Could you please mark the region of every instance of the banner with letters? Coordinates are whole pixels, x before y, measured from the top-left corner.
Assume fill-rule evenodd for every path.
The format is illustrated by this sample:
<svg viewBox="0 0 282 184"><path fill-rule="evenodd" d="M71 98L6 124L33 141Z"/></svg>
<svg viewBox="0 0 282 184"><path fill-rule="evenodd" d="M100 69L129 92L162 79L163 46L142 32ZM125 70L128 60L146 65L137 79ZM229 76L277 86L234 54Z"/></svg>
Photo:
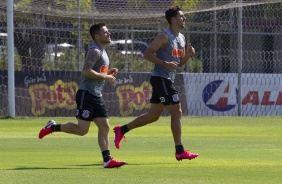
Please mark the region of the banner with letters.
<svg viewBox="0 0 282 184"><path fill-rule="evenodd" d="M189 115L196 116L238 116L238 78L237 74L231 73L207 73L205 74L186 74L183 76L185 83L185 88L188 107L189 111ZM241 116L282 116L282 74L256 74L242 73L241 102Z"/></svg>
<svg viewBox="0 0 282 184"><path fill-rule="evenodd" d="M76 108L75 97L79 84L82 79L81 72L44 71L38 72L27 72L15 71L15 92L16 116L36 116L40 117L75 116ZM190 73L176 75L175 86L179 93L183 115L198 116L238 116L238 92L238 76L234 73L202 73L200 74ZM150 107L151 87L149 80L150 78L150 73L121 73L117 74L117 79L115 85L105 85L103 92L103 97L105 104L110 116L137 116L147 112ZM242 75L241 100L241 116L282 116L282 74L248 74L246 73ZM7 71L0 71L0 76L7 76L5 77L0 77L0 116L8 116L8 76ZM166 110L162 115L169 115Z"/></svg>
<svg viewBox="0 0 282 184"><path fill-rule="evenodd" d="M44 71L38 72L25 72L17 71L15 74L15 90L16 116L40 116L44 117L71 116L75 117L76 107L75 97L79 84L82 79L81 72ZM150 77L150 73L118 73L116 82L114 85L106 84L103 91L103 97L105 104L110 116L137 116L148 111L150 107L150 100L152 88L149 81ZM0 78L1 85L0 92L0 116L6 116L8 113L8 82L7 77L3 78ZM185 94L183 86L183 79L181 74L176 77L176 87L179 92L179 97L182 102L183 108L187 107ZM0 76L7 76L7 71L0 71ZM182 111L187 114L187 109ZM166 110L162 115L167 115Z"/></svg>

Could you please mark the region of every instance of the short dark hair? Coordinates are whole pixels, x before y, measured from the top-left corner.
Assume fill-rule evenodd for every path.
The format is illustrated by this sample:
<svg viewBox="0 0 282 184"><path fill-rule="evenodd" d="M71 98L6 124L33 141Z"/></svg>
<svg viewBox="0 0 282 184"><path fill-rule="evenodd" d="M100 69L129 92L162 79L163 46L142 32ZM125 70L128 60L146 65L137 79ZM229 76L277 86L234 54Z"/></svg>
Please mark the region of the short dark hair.
<svg viewBox="0 0 282 184"><path fill-rule="evenodd" d="M165 14L166 20L167 20L169 24L171 24L171 20L172 18L177 16L178 11L182 11L182 10L179 6L176 6L172 7L167 10L166 10Z"/></svg>
<svg viewBox="0 0 282 184"><path fill-rule="evenodd" d="M105 23L98 23L96 24L95 24L91 26L89 31L91 36L94 41L95 41L95 36L93 35L98 34L99 31L101 27L105 26Z"/></svg>

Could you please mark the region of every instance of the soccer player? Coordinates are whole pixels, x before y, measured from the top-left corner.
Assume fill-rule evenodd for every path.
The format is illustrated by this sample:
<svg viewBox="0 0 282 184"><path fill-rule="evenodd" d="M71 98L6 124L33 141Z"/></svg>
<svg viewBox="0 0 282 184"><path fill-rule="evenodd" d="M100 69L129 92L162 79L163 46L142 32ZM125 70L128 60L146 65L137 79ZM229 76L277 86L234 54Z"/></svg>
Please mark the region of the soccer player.
<svg viewBox="0 0 282 184"><path fill-rule="evenodd" d="M196 53L190 43L185 50L185 37L180 32L185 25L185 17L180 7L176 6L169 9L165 12L165 16L169 24L168 28L164 30L156 36L144 54L144 58L155 64L154 69L150 78L150 82L152 86L152 95L150 100L151 106L150 110L146 113L141 115L129 123L122 126L114 126L115 138L115 146L119 149L121 140L127 132L139 127L141 127L154 122L158 120L163 111L167 109L171 116L171 130L173 135L176 151L175 156L177 160L188 159L190 160L195 158L199 155L197 153L193 153L185 149L182 142L182 126L181 121L182 111L178 93L174 86L174 81L177 67L180 67L187 63L188 59Z"/></svg>
<svg viewBox="0 0 282 184"><path fill-rule="evenodd" d="M102 96L102 92L105 82L112 84L114 84L116 80L115 75L119 72L117 68L108 69L109 65L109 59L105 49L106 45L111 42L110 33L104 23L99 23L91 26L90 30L90 34L94 42L86 54L84 66L82 72L84 79L80 84L76 94L77 112L76 117L78 121L78 124L70 122L63 124L56 124L54 120L49 121L45 127L39 132L39 137L40 139L49 134L55 132L63 132L82 136L88 133L89 128L92 120L98 126L98 143L102 153L104 164L104 168L111 168L123 166L126 162L115 160L111 157L109 147L109 137L108 135L110 127L108 117L108 112L105 107Z"/></svg>

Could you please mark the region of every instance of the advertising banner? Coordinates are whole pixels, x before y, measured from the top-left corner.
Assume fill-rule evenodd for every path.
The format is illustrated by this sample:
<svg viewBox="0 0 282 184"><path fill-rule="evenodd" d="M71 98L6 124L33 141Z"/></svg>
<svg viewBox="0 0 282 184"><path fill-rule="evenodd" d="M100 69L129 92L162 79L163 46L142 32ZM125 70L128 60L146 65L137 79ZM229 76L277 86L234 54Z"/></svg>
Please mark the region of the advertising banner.
<svg viewBox="0 0 282 184"><path fill-rule="evenodd" d="M189 115L196 116L234 116L238 115L238 78L237 74L227 73L216 73L210 74L184 74L185 88ZM282 74L253 74L243 73L242 76L241 100L242 106L242 110L241 114L244 116L282 116Z"/></svg>
<svg viewBox="0 0 282 184"><path fill-rule="evenodd" d="M79 83L82 79L81 72L44 71L39 72L15 72L15 87L16 116L46 116L50 117L67 116L75 116L76 108L75 96L78 89ZM150 107L150 100L152 88L149 81L150 77L150 73L118 73L116 83L113 85L106 83L103 92L103 97L105 104L110 116L137 116L148 111ZM7 78L0 79L1 85L0 92L0 116L4 116L7 114L8 104L8 82ZM183 79L181 74L176 77L176 87L180 94L180 99L184 108L187 108L186 99L183 86ZM1 76L7 76L7 72L0 71ZM187 109L182 111L187 114ZM167 115L166 110L163 115Z"/></svg>

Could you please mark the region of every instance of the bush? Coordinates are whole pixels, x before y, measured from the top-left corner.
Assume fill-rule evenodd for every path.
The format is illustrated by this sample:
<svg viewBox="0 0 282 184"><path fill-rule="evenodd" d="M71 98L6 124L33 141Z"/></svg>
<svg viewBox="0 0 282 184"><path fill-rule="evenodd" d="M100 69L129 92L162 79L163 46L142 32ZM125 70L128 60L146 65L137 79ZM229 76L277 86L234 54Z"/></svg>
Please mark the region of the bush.
<svg viewBox="0 0 282 184"><path fill-rule="evenodd" d="M193 73L202 73L203 69L202 63L201 60L200 60L194 56L194 57L191 58L190 63L190 72Z"/></svg>
<svg viewBox="0 0 282 184"><path fill-rule="evenodd" d="M21 60L19 55L16 52L14 55L14 65L15 71L19 71L22 70ZM8 59L7 55L2 55L4 56L0 56L0 70L8 70Z"/></svg>

